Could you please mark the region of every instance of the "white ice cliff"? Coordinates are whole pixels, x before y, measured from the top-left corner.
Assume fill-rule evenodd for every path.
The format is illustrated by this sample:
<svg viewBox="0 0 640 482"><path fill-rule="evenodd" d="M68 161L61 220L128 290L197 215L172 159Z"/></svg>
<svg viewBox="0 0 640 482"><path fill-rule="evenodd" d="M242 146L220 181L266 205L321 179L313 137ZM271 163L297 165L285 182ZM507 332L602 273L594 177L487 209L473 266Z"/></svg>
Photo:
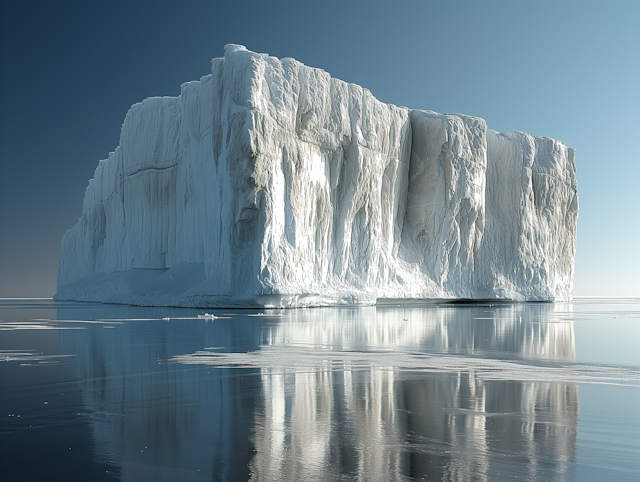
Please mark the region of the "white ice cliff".
<svg viewBox="0 0 640 482"><path fill-rule="evenodd" d="M86 190L82 218L62 239L57 299L167 306L304 306L347 303L374 303L381 298L561 300L571 299L578 212L575 151L559 141L518 132L498 133L487 128L483 118L416 110L381 103L367 89L329 77L328 73L290 59L279 59L227 44L224 57L212 60L212 74L182 85L179 97L150 98L131 107L123 123L119 147L99 164Z"/></svg>

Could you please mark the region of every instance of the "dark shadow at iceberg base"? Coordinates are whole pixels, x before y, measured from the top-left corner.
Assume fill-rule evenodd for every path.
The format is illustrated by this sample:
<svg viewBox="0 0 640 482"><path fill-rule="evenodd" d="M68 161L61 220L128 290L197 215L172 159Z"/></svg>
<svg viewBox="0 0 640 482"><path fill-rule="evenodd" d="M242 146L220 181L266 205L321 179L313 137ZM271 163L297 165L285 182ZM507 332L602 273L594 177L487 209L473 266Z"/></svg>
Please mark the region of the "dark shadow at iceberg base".
<svg viewBox="0 0 640 482"><path fill-rule="evenodd" d="M113 319L113 325L87 325L87 329L61 332L61 352L81 354L77 367L86 410L90 413L97 454L120 468L121 480L336 480L347 477L362 480L492 480L499 474L558 480L564 478L576 459L578 384L518 379L511 371L503 380L474 370L474 361L490 359L554 365L574 360L576 354L570 305L528 304L390 306L269 311L265 313L215 313L229 318L198 320L196 311L113 306L59 309L58 319ZM415 363L415 355L444 361L434 365Z"/></svg>

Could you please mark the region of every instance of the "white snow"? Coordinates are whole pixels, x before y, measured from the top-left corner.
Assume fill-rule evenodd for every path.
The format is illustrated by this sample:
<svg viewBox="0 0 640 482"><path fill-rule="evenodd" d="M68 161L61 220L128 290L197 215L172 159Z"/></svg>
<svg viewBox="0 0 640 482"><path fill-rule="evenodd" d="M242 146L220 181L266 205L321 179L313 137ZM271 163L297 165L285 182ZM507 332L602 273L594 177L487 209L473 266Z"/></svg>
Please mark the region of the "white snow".
<svg viewBox="0 0 640 482"><path fill-rule="evenodd" d="M305 306L347 303L374 303L379 298L502 298L518 300L567 300L571 298L578 212L574 151L559 141L516 132L500 134L487 128L484 119L408 109L379 102L367 89L332 78L327 73L290 59L279 59L228 44L224 57L212 60L212 74L182 85L180 97L151 98L131 107L123 124L119 148L98 166L86 192L82 218L63 238L56 298L149 305L194 306Z"/></svg>

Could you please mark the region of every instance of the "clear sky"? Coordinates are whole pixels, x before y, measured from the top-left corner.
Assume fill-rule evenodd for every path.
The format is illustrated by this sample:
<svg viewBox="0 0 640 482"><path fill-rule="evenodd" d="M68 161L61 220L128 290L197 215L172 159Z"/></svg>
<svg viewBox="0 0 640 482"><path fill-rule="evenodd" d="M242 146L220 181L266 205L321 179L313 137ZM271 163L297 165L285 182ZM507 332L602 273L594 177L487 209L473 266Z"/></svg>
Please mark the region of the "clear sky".
<svg viewBox="0 0 640 482"><path fill-rule="evenodd" d="M85 1L2 2L0 8L1 59L0 66L0 297L54 295L61 237L81 216L84 191L99 161L118 145L120 129L129 106L151 96L180 94L180 84L210 73L210 59L222 56L224 44L235 43L279 57L292 57L310 66L322 68L334 77L366 87L381 101L414 108L484 117L490 128L500 131L518 130L559 139L577 149L580 212L574 295L640 295L640 149L640 1L490 1L226 1Z"/></svg>

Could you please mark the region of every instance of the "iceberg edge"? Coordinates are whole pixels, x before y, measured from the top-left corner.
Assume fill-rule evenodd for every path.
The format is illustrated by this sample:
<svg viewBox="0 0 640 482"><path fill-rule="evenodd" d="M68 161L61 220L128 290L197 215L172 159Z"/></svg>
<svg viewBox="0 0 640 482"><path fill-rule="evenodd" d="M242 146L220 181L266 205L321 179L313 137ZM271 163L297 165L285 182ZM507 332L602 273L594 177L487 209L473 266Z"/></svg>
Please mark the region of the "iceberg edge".
<svg viewBox="0 0 640 482"><path fill-rule="evenodd" d="M63 238L55 299L156 306L214 307L285 307L375 303L379 299L499 299L519 301L571 301L578 214L575 150L554 139L517 132L498 133L487 128L484 119L457 114L442 114L381 103L367 89L332 78L322 70L229 45L223 58L212 59L212 74L182 85L180 97L152 97L131 107L123 123L119 147L99 164L86 190L81 219Z"/></svg>

